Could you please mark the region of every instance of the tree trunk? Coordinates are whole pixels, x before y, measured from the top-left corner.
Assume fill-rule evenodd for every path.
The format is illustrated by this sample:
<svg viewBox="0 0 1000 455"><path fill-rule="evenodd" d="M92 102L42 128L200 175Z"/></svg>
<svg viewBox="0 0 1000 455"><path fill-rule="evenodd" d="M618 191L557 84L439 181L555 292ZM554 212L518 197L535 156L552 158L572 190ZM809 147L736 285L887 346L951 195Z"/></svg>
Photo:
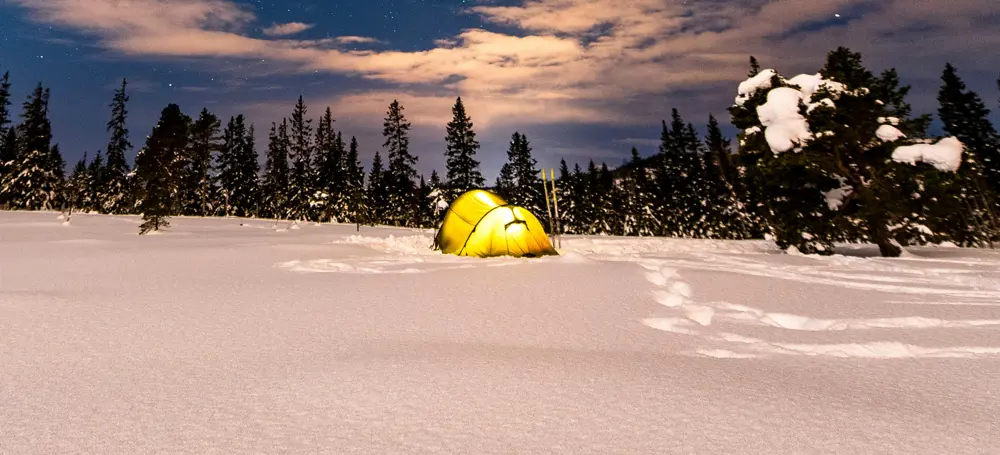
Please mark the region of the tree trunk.
<svg viewBox="0 0 1000 455"><path fill-rule="evenodd" d="M870 240L878 246L882 257L898 257L902 254L902 250L893 239L884 220L880 219L870 219L867 221Z"/></svg>

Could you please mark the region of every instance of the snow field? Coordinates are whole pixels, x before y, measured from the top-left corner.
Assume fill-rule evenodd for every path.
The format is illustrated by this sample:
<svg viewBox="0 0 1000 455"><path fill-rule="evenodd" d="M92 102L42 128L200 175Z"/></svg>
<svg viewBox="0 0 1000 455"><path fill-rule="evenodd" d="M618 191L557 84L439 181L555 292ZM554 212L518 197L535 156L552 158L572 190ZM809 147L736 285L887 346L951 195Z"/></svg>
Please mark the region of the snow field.
<svg viewBox="0 0 1000 455"><path fill-rule="evenodd" d="M995 429L999 375L1000 259L994 252L945 248L914 248L903 259L872 258L870 247L842 246L845 255L825 258L779 254L773 243L565 236L560 257L475 259L442 255L429 249L434 232L404 229L302 224L298 230L267 220L172 218L172 227L156 237L136 236L138 218L74 215L67 226L52 213L0 213L0 435L0 453L606 453L610 454L713 453L987 453L998 444Z"/></svg>

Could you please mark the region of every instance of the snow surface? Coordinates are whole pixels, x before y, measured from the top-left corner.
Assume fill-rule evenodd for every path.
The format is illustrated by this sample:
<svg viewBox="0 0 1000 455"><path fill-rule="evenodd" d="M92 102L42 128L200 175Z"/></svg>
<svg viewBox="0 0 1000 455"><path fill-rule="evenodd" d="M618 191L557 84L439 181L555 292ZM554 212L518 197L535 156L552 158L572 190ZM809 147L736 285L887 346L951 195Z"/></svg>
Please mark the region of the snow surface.
<svg viewBox="0 0 1000 455"><path fill-rule="evenodd" d="M1000 443L996 425L1000 401L1000 251L910 247L903 258L882 259L871 246L841 245L832 257L781 254L772 242L565 236L561 256L536 259L454 257L431 251L433 231L302 223L299 230L267 220L175 218L161 236L137 236L138 217L75 214L65 227L56 213L0 212L0 453L774 453L991 453Z"/></svg>
<svg viewBox="0 0 1000 455"><path fill-rule="evenodd" d="M894 161L913 165L919 162L930 164L939 170L956 172L961 163L964 146L956 137L946 137L934 144L919 144L897 147L891 156Z"/></svg>

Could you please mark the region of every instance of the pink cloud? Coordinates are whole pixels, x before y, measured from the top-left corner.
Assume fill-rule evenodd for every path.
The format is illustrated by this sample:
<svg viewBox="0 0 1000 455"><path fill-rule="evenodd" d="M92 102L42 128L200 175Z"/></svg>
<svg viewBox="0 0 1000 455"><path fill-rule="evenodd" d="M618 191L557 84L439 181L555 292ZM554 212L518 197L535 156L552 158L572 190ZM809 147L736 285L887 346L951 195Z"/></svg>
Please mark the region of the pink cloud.
<svg viewBox="0 0 1000 455"><path fill-rule="evenodd" d="M768 0L689 2L674 0L527 0L516 6L476 6L469 10L492 22L517 27L527 33L519 36L479 29L466 30L423 51L351 50L346 45L375 42L372 38L348 36L319 40L276 38L305 30L306 23L290 23L269 27L271 38L256 38L247 33L258 19L251 10L226 0L11 0L31 11L36 20L94 33L106 47L131 55L239 58L277 62L279 70L291 73L319 71L360 77L399 85L399 91L350 94L329 101L343 112L380 118L392 97L406 101L412 121L419 124L444 124L455 95L462 95L482 128L512 122L653 123L667 110L637 109L651 97L712 83L736 83L745 72L747 54L756 54L765 65L777 65L781 71L815 71L827 50L844 43L864 52L870 61L881 58L890 63L905 57L941 62L954 56L954 50L993 52L1000 43L1000 24L984 25L974 32L967 29L969 21L995 13L995 5L981 0L884 0L874 12L823 32L780 39L774 38L809 23L827 20L858 5L871 5L870 0ZM928 20L941 28L920 38L928 45L917 46L904 34L907 25ZM879 38L885 31L902 31L904 39Z"/></svg>
<svg viewBox="0 0 1000 455"><path fill-rule="evenodd" d="M313 25L300 22L289 22L291 23L277 24L263 29L263 34L270 36L285 36L297 34L310 29L313 28Z"/></svg>

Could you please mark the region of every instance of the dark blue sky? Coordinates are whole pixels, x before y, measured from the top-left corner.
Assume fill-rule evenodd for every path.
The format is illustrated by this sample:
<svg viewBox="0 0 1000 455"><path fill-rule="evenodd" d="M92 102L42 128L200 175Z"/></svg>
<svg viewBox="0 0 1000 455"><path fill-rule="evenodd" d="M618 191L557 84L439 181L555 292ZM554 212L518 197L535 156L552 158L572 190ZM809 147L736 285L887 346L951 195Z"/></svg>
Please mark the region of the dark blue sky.
<svg viewBox="0 0 1000 455"><path fill-rule="evenodd" d="M359 138L366 163L381 144L381 121L389 101L398 97L414 125L412 145L422 172L443 171L444 129L455 96L462 95L480 135L483 172L492 180L504 160L508 138L515 130L526 133L542 166L555 167L560 158L583 164L589 159L615 165L626 159L633 144L649 155L659 134L659 123L674 106L700 127L712 112L726 125L736 86L744 76L748 54L789 76L818 70L826 51L843 44L862 52L872 70L895 66L915 89L911 100L919 112L933 112L939 72L947 60L957 65L966 82L996 108L1000 14L985 1L959 0L954 2L841 0L769 0L684 2L669 0L558 0L481 2L446 0L260 2L221 0L0 0L0 70L10 70L17 103L40 81L53 92L50 105L55 138L70 165L86 152L104 148L111 93L124 77L130 81L129 125L134 145L140 147L163 107L173 101L194 117L203 106L224 118L243 112L258 125L259 150L263 154L267 127L290 113L296 98L302 94L314 118L329 104L340 129Z"/></svg>

